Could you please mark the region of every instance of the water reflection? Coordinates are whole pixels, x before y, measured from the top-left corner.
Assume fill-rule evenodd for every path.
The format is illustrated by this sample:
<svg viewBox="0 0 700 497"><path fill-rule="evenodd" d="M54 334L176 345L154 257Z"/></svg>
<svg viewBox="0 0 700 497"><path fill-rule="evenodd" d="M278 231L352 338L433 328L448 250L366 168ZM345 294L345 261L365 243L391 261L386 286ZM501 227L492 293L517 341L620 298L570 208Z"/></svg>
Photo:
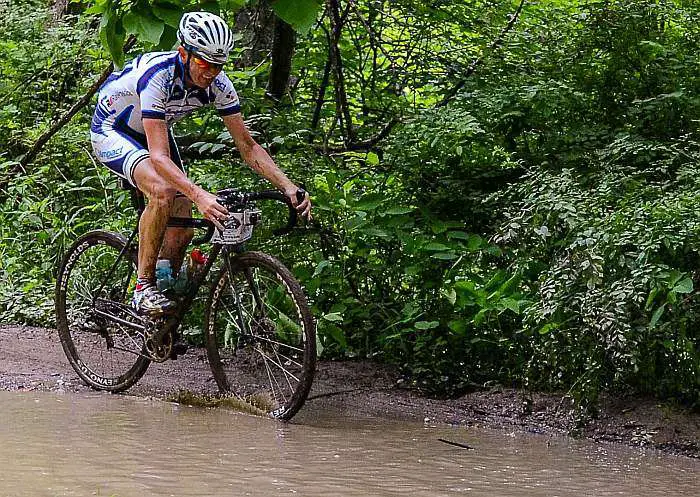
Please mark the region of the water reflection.
<svg viewBox="0 0 700 497"><path fill-rule="evenodd" d="M0 392L0 496L54 496L89 495L144 496L148 495L205 496L235 495L372 496L395 495L428 496L463 494L482 496L528 496L697 495L700 465L697 461L611 445L604 446L568 439L469 429L385 422L374 419L352 419L335 413L306 411L301 424L288 425L222 410L190 408L158 401L99 394L81 396ZM439 438L476 447L472 451L440 442Z"/></svg>

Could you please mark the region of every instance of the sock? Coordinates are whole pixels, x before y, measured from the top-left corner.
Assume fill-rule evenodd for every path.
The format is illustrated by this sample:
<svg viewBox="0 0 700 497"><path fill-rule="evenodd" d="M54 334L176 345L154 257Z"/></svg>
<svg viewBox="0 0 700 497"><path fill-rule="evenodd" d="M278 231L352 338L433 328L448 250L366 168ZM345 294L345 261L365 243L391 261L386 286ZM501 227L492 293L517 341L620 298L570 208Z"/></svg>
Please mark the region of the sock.
<svg viewBox="0 0 700 497"><path fill-rule="evenodd" d="M144 278L138 277L137 279L135 291L139 292L142 291L149 286L153 284L152 280L148 278Z"/></svg>

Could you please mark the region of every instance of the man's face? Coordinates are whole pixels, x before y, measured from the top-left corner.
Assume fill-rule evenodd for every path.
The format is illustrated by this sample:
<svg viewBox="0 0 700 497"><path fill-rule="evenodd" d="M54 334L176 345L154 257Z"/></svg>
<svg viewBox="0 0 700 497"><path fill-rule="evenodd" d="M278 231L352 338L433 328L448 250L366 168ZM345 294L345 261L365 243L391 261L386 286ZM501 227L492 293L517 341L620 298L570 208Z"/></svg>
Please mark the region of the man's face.
<svg viewBox="0 0 700 497"><path fill-rule="evenodd" d="M190 54L189 73L192 83L198 87L203 88L209 87L213 80L222 71L222 65L212 64L198 57L194 54ZM181 46L179 50L183 63L187 63L188 54Z"/></svg>

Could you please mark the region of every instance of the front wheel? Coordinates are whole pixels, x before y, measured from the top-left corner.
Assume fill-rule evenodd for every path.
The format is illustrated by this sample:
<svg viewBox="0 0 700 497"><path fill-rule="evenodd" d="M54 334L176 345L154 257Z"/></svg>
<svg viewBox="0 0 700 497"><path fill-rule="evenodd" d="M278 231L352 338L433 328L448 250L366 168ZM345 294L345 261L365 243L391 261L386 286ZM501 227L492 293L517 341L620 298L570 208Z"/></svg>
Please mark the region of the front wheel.
<svg viewBox="0 0 700 497"><path fill-rule="evenodd" d="M276 258L260 252L248 252L238 255L225 254L226 262L216 278L208 302L205 320L206 351L212 372L221 393L236 393L274 417L286 420L291 419L303 405L310 390L316 366L316 343L314 322L301 286L288 269Z"/></svg>
<svg viewBox="0 0 700 497"><path fill-rule="evenodd" d="M127 241L119 234L99 230L87 233L79 238L66 253L58 273L55 297L57 327L63 348L70 363L82 380L95 389L117 392L125 390L134 384L143 376L150 362L145 355L143 334L127 323L139 324L127 306L136 281L136 251L126 249Z"/></svg>

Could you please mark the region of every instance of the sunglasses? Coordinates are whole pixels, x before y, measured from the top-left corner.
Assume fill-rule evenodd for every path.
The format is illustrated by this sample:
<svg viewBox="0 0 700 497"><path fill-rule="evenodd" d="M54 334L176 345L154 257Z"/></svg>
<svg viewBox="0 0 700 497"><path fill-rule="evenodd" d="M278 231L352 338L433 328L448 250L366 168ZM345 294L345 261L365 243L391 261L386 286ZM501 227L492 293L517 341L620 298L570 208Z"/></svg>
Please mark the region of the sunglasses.
<svg viewBox="0 0 700 497"><path fill-rule="evenodd" d="M199 67L205 70L218 71L222 69L224 64L220 64L212 63L203 59L196 55L192 55L191 60Z"/></svg>

